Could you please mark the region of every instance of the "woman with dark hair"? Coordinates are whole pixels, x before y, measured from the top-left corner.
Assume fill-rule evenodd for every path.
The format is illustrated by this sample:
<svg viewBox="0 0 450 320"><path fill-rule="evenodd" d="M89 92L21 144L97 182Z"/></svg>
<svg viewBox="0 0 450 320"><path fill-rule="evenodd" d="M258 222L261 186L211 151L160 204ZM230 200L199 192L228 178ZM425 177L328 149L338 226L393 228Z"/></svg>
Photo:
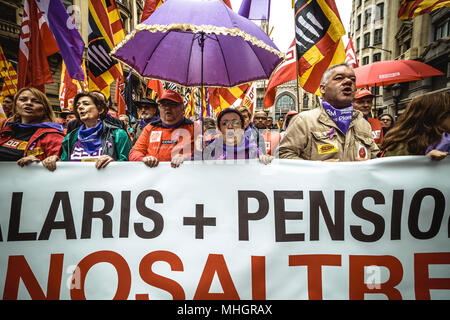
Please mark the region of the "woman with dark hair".
<svg viewBox="0 0 450 320"><path fill-rule="evenodd" d="M409 155L426 155L435 160L440 160L446 157L450 149L450 92L443 92L423 95L415 98L411 101L404 112L399 117L396 123L389 131L384 139L382 146L382 157Z"/></svg>
<svg viewBox="0 0 450 320"><path fill-rule="evenodd" d="M56 161L96 161L95 167L99 169L106 167L111 161L128 161L128 155L132 145L130 140L126 131L108 121L104 121L105 117L105 108L107 108L105 102L98 94L90 92L76 94L74 101L74 112L77 118L81 123L80 127L68 133L62 144L61 157L53 156L48 158L43 161L43 165L51 171L56 170Z"/></svg>
<svg viewBox="0 0 450 320"><path fill-rule="evenodd" d="M217 121L217 125L220 132L219 136L205 147L202 159L209 160L249 159L254 159L258 158L263 164L268 164L272 161L273 156L261 154L255 141L248 135L244 135L245 124L244 117L237 109L227 108L218 115Z"/></svg>
<svg viewBox="0 0 450 320"><path fill-rule="evenodd" d="M380 120L382 128L383 133L383 137L386 136L387 132L392 128L394 124L394 120L393 116L387 113L383 113L377 118Z"/></svg>
<svg viewBox="0 0 450 320"><path fill-rule="evenodd" d="M64 137L63 126L56 122L55 116L47 97L39 90L35 88L21 88L15 96L13 103L13 116L5 124L0 133L0 161L17 161L17 164L22 167L31 163L41 161L47 157L58 154Z"/></svg>

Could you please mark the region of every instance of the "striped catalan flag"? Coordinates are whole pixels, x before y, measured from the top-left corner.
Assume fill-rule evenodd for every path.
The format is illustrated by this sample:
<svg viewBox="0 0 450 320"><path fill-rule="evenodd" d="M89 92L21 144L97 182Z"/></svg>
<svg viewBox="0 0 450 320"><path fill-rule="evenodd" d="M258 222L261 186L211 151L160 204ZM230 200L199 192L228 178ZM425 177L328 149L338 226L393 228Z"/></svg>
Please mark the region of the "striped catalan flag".
<svg viewBox="0 0 450 320"><path fill-rule="evenodd" d="M295 10L296 48L298 60L297 64L299 81L302 88L308 92L320 95L319 87L322 74L332 65L345 62L345 49L341 37L345 34L345 30L340 19L339 13L334 0L295 0Z"/></svg>
<svg viewBox="0 0 450 320"><path fill-rule="evenodd" d="M115 79L119 79L123 75L121 66L118 62L109 56L110 52L115 45L114 37L120 37L120 31L114 34L110 23L109 13L107 8L107 4L105 0L89 0L89 28L88 43L88 61L89 91L99 90L108 98L110 97L110 85Z"/></svg>
<svg viewBox="0 0 450 320"><path fill-rule="evenodd" d="M210 102L216 116L223 110L228 108L232 105L239 99L243 99L247 91L250 87L250 84L245 84L230 88L211 88L210 95Z"/></svg>
<svg viewBox="0 0 450 320"><path fill-rule="evenodd" d="M403 20L410 19L429 12L445 7L450 7L450 0L403 0L398 13L398 17Z"/></svg>
<svg viewBox="0 0 450 320"><path fill-rule="evenodd" d="M143 11L140 22L142 23L144 21L149 18L152 13L161 5L167 0L146 0L145 3L143 10Z"/></svg>
<svg viewBox="0 0 450 320"><path fill-rule="evenodd" d="M0 45L0 78L2 78L2 87L1 94L2 98L8 95L14 95L17 91L18 80L18 76L16 71L10 62L6 60L2 47Z"/></svg>

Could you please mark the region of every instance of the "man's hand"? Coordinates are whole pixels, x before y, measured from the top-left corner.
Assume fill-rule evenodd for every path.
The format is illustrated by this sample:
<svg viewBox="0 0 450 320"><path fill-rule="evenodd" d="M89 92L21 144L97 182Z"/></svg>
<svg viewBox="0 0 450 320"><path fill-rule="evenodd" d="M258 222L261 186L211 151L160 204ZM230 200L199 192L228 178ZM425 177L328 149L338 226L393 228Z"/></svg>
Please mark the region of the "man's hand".
<svg viewBox="0 0 450 320"><path fill-rule="evenodd" d="M171 167L174 168L178 168L184 161L185 160L183 155L182 154L178 154L174 156L171 161Z"/></svg>
<svg viewBox="0 0 450 320"><path fill-rule="evenodd" d="M147 166L152 168L158 166L159 162L159 160L155 157L151 156L147 156L142 159L142 163L143 161Z"/></svg>

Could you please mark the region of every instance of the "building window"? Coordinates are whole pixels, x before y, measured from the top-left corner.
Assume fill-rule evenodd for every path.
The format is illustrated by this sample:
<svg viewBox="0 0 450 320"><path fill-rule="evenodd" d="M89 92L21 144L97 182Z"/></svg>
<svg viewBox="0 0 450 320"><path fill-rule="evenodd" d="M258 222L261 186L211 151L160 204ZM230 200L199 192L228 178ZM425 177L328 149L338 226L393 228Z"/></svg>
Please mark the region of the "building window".
<svg viewBox="0 0 450 320"><path fill-rule="evenodd" d="M366 33L365 35L364 33L364 44L363 48L367 48L370 44L370 33Z"/></svg>
<svg viewBox="0 0 450 320"><path fill-rule="evenodd" d="M277 101L275 107L275 112L278 113L286 113L291 110L296 110L295 103L294 99L289 95L287 94L282 94Z"/></svg>
<svg viewBox="0 0 450 320"><path fill-rule="evenodd" d="M369 64L369 56L365 56L364 58L363 56L362 65L366 65Z"/></svg>
<svg viewBox="0 0 450 320"><path fill-rule="evenodd" d="M374 45L379 44L383 43L382 42L382 29L376 29L374 33L374 38L373 43Z"/></svg>
<svg viewBox="0 0 450 320"><path fill-rule="evenodd" d="M356 30L359 30L361 27L361 15L360 13L357 17L357 23Z"/></svg>
<svg viewBox="0 0 450 320"><path fill-rule="evenodd" d="M368 8L365 12L365 18L364 25L366 25L370 23L371 23L371 8Z"/></svg>
<svg viewBox="0 0 450 320"><path fill-rule="evenodd" d="M380 3L376 5L376 12L375 19L378 20L383 19L384 17L384 3Z"/></svg>
<svg viewBox="0 0 450 320"><path fill-rule="evenodd" d="M436 41L440 39L445 37L450 36L450 16L446 16L443 20L438 21L435 25L434 41Z"/></svg>
<svg viewBox="0 0 450 320"><path fill-rule="evenodd" d="M381 53L377 53L373 55L373 62L376 62L381 61Z"/></svg>
<svg viewBox="0 0 450 320"><path fill-rule="evenodd" d="M256 105L257 109L263 109L264 105L264 98L257 98L256 101Z"/></svg>
<svg viewBox="0 0 450 320"><path fill-rule="evenodd" d="M2 14L2 19L9 22L13 23L17 23L16 10L15 8L6 4L0 2L0 11Z"/></svg>
<svg viewBox="0 0 450 320"><path fill-rule="evenodd" d="M360 38L358 38L360 37L356 38L356 51L359 51L360 49Z"/></svg>
<svg viewBox="0 0 450 320"><path fill-rule="evenodd" d="M306 93L303 97L303 108L305 109L309 109L309 98L307 94Z"/></svg>

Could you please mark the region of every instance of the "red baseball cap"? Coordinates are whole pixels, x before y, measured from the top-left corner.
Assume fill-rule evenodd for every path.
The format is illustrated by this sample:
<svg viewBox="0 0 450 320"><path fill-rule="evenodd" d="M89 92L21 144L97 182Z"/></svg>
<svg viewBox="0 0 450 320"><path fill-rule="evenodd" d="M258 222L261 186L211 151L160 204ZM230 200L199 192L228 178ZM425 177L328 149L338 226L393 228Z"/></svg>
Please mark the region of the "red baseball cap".
<svg viewBox="0 0 450 320"><path fill-rule="evenodd" d="M364 89L357 91L355 94L354 99L358 99L366 96L376 97L375 96L370 90L366 89Z"/></svg>
<svg viewBox="0 0 450 320"><path fill-rule="evenodd" d="M179 93L175 91L171 90L165 90L161 96L158 100L159 104L162 100L170 100L179 103L184 103L183 99Z"/></svg>

